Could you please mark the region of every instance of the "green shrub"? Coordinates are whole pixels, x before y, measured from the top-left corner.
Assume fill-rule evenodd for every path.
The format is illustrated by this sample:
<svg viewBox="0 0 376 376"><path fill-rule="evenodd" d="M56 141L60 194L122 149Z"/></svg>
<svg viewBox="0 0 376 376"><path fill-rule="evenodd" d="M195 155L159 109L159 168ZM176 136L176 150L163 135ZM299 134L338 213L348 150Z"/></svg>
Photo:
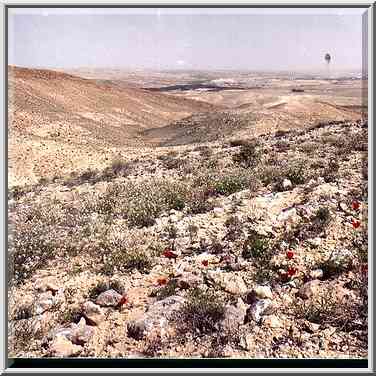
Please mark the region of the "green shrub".
<svg viewBox="0 0 376 376"><path fill-rule="evenodd" d="M206 291L196 288L188 292L187 300L182 307L177 316L176 319L178 327L178 332L183 333L189 332L193 334L208 334L217 331L217 323L223 319L224 315L224 303L217 294L211 291Z"/></svg>
<svg viewBox="0 0 376 376"><path fill-rule="evenodd" d="M152 291L151 296L157 298L157 300L162 300L168 297L176 294L176 291L178 287L176 279L170 279L165 286L162 286Z"/></svg>
<svg viewBox="0 0 376 376"><path fill-rule="evenodd" d="M293 185L297 185L302 184L307 180L307 178L305 174L306 170L307 167L305 162L303 161L296 161L289 165L288 167L285 175L287 179L291 181Z"/></svg>
<svg viewBox="0 0 376 376"><path fill-rule="evenodd" d="M269 282L273 275L273 269L270 264L271 259L273 255L271 244L269 239L264 236L259 235L257 232L251 230L250 234L243 244L242 257L246 259L251 259L254 267L254 278L257 283L262 283Z"/></svg>
<svg viewBox="0 0 376 376"><path fill-rule="evenodd" d="M161 250L156 241L140 234L131 232L126 235L121 237L117 235L111 238L105 237L99 246L102 251L101 258L101 271L107 275L115 274L117 272L128 272L136 269L142 273L149 272L153 266L156 253Z"/></svg>
<svg viewBox="0 0 376 376"><path fill-rule="evenodd" d="M238 164L243 167L247 168L256 167L259 162L260 161L262 152L261 152L259 144L255 141L250 141L250 142L246 144L241 146L239 153L234 155L233 158L234 162Z"/></svg>

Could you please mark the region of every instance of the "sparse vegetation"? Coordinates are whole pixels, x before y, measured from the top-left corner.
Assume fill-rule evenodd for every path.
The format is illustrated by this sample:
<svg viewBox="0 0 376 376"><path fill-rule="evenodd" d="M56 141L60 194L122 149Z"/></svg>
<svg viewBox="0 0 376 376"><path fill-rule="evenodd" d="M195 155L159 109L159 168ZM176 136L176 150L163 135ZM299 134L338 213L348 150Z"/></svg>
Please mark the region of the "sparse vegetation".
<svg viewBox="0 0 376 376"><path fill-rule="evenodd" d="M175 295L176 291L178 287L176 279L170 279L165 286L162 286L152 291L151 296L157 298L157 300L161 300L173 295Z"/></svg>
<svg viewBox="0 0 376 376"><path fill-rule="evenodd" d="M99 129L106 131L104 153L97 156L91 148L86 171L59 171L55 169L36 183L13 187L9 192L9 248L10 292L18 298L10 300L10 350L13 356L51 356L53 337L60 331L76 330L79 322L81 339L70 337L73 344L83 346L78 356L93 357L133 356L162 357L180 356L215 357L260 356L291 357L325 357L328 347L332 356L366 356L368 312L368 250L367 131L356 122L320 121L317 113L299 126L303 113L291 119L284 116L285 106L277 104L280 115L268 122L253 113L258 103L272 113L276 99L271 96L267 99L259 98L231 110L212 111L211 105L193 101L203 111L198 114L183 106L184 118L163 125L164 112L160 110L156 129L142 129L129 140L125 136L129 129L136 130L136 126L96 127L88 142L101 135ZM111 289L122 295L103 297L116 302L108 305L96 303L98 295ZM32 171L35 176L53 166L49 160ZM152 119L152 113L148 111L138 118ZM257 135L257 139L242 139L242 135ZM289 120L292 128L275 132L276 127L287 128ZM37 325L51 322L51 328ZM103 157L109 162L102 168Z"/></svg>
<svg viewBox="0 0 376 376"><path fill-rule="evenodd" d="M360 317L359 313L360 313L358 304L350 299L340 299L335 295L335 291L327 290L318 296L303 302L296 302L294 310L296 317L305 319L313 323L316 323L322 325L330 325L341 329L342 330L350 331L355 329L359 326L353 322Z"/></svg>
<svg viewBox="0 0 376 376"><path fill-rule="evenodd" d="M243 145L242 144L238 154L234 155L233 160L241 166L247 168L252 168L256 167L260 160L262 152L261 147L257 141L253 140Z"/></svg>
<svg viewBox="0 0 376 376"><path fill-rule="evenodd" d="M102 265L102 272L107 275L112 275L115 271L126 272L136 269L142 272L148 272L153 265L153 253L150 249L149 244L145 247L142 243L143 239L137 239L134 237L130 239L115 238L110 240L107 244L102 245L106 247L104 250Z"/></svg>
<svg viewBox="0 0 376 376"><path fill-rule="evenodd" d="M218 330L217 324L224 317L224 303L217 294L212 291L205 291L198 289L193 289L188 292L187 301L179 312L176 319L179 332L184 333L189 332L194 335L207 334L214 332Z"/></svg>

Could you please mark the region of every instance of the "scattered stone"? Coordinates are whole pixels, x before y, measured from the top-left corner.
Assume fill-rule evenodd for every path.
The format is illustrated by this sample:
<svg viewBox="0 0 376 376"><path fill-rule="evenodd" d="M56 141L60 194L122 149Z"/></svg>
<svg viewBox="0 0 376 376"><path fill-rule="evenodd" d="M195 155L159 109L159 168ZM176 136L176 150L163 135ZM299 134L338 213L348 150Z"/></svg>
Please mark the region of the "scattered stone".
<svg viewBox="0 0 376 376"><path fill-rule="evenodd" d="M82 317L79 322L78 324L72 324L72 333L71 340L74 344L81 345L82 345L90 340L89 339L93 336L94 332L94 328L86 325L86 320Z"/></svg>
<svg viewBox="0 0 376 376"><path fill-rule="evenodd" d="M74 344L78 345L82 345L88 341L93 336L94 332L94 328L86 325L86 320L82 317L78 324L73 323L66 327L62 327L52 331L48 337L52 340L59 336L62 336L66 338Z"/></svg>
<svg viewBox="0 0 376 376"><path fill-rule="evenodd" d="M237 302L236 306L240 311L241 309L244 313L245 316L248 308L248 305L244 303L243 299L239 297Z"/></svg>
<svg viewBox="0 0 376 376"><path fill-rule="evenodd" d="M255 289L256 296L261 299L265 299L266 298L270 299L273 298L273 295L270 287L268 286L257 286Z"/></svg>
<svg viewBox="0 0 376 376"><path fill-rule="evenodd" d="M263 322L263 326L264 325L271 328L281 328L284 326L282 322L278 317L274 315L269 315L271 316L265 316L262 322Z"/></svg>
<svg viewBox="0 0 376 376"><path fill-rule="evenodd" d="M318 248L321 244L322 243L322 239L318 237L317 238L309 239L308 238L307 243L311 246L315 248Z"/></svg>
<svg viewBox="0 0 376 376"><path fill-rule="evenodd" d="M128 337L138 340L141 340L144 336L145 329L146 329L144 321L140 320L135 320L127 323L127 333Z"/></svg>
<svg viewBox="0 0 376 376"><path fill-rule="evenodd" d="M323 278L324 274L322 269L315 269L310 272L310 277L313 279L319 279Z"/></svg>
<svg viewBox="0 0 376 376"><path fill-rule="evenodd" d="M219 218L223 216L225 212L223 208L222 208L217 207L213 209L214 217Z"/></svg>
<svg viewBox="0 0 376 376"><path fill-rule="evenodd" d="M211 264L215 264L220 263L221 259L218 256L205 252L200 254L196 257L196 263L200 264L201 266L202 262L203 261L207 261Z"/></svg>
<svg viewBox="0 0 376 376"><path fill-rule="evenodd" d="M286 190L288 190L288 189L292 188L292 182L288 179L284 179L282 183L283 188Z"/></svg>
<svg viewBox="0 0 376 376"><path fill-rule="evenodd" d="M233 331L234 330L240 325L244 324L246 313L243 309L231 305L225 307L224 315L224 319L222 320L220 325L223 330Z"/></svg>
<svg viewBox="0 0 376 376"><path fill-rule="evenodd" d="M177 280L177 284L179 288L184 289L192 288L197 287L204 282L202 276L199 276L189 272L184 272Z"/></svg>
<svg viewBox="0 0 376 376"><path fill-rule="evenodd" d="M59 291L59 287L55 283L51 281L47 281L46 286L46 291L51 291L53 295Z"/></svg>
<svg viewBox="0 0 376 376"><path fill-rule="evenodd" d="M38 303L37 301L35 310L36 314L41 314L50 309L54 306L54 301L51 290L50 292L49 290L48 292L42 293L39 298Z"/></svg>
<svg viewBox="0 0 376 376"><path fill-rule="evenodd" d="M105 316L103 312L99 306L90 301L89 301L85 303L84 302L83 308L83 312L82 312L88 323L94 325L98 325L105 320Z"/></svg>
<svg viewBox="0 0 376 376"><path fill-rule="evenodd" d="M320 290L320 281L318 280L313 280L304 284L300 289L298 293L299 296L304 299L308 299L319 294Z"/></svg>
<svg viewBox="0 0 376 376"><path fill-rule="evenodd" d="M300 221L300 217L297 213L296 209L295 208L291 208L283 211L279 214L277 218L277 222L284 222L292 224L295 224L299 222Z"/></svg>
<svg viewBox="0 0 376 376"><path fill-rule="evenodd" d="M247 312L247 318L257 322L258 324L261 320L261 316L270 313L270 308L272 308L272 303L270 299L263 299L261 300L257 300L254 304L250 306Z"/></svg>
<svg viewBox="0 0 376 376"><path fill-rule="evenodd" d="M69 357L77 355L83 350L82 346L76 345L75 345L64 336L60 335L58 335L53 341L50 347L50 353L52 356L59 357Z"/></svg>
<svg viewBox="0 0 376 376"><path fill-rule="evenodd" d="M174 295L156 302L150 306L146 312L139 317L130 321L127 326L129 335L136 339L141 339L144 335L149 336L152 332L164 337L167 332L172 329L169 324L171 320L175 319L175 314L182 306L186 301L182 296Z"/></svg>
<svg viewBox="0 0 376 376"><path fill-rule="evenodd" d="M110 306L114 307L118 306L123 296L116 291L112 289L101 293L97 298L96 300L96 304L106 307L110 307Z"/></svg>
<svg viewBox="0 0 376 376"><path fill-rule="evenodd" d="M236 295L241 295L247 293L247 287L242 277L232 273L225 273L214 271L208 271L208 276L214 283L218 285L227 292Z"/></svg>
<svg viewBox="0 0 376 376"><path fill-rule="evenodd" d="M248 334L245 334L247 335L241 337L239 345L244 349L249 351L253 350L256 346L255 340L255 335L252 333Z"/></svg>
<svg viewBox="0 0 376 376"><path fill-rule="evenodd" d="M339 208L346 213L349 212L349 209L347 205L345 204L347 203L341 202L339 204Z"/></svg>
<svg viewBox="0 0 376 376"><path fill-rule="evenodd" d="M313 323L309 321L305 321L304 323L304 327L308 332L313 333L317 332L319 330L320 326L320 324Z"/></svg>

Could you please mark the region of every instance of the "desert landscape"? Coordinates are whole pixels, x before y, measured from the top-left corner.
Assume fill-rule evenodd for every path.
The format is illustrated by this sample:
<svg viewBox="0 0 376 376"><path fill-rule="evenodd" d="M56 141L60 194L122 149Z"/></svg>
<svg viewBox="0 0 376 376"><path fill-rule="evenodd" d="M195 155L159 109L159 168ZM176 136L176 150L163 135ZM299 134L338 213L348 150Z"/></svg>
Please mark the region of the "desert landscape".
<svg viewBox="0 0 376 376"><path fill-rule="evenodd" d="M138 71L95 69L50 70L9 66L8 180L9 190L9 357L202 358L367 358L368 337L367 194L368 148L366 81L349 71L330 78L317 74L215 70Z"/></svg>

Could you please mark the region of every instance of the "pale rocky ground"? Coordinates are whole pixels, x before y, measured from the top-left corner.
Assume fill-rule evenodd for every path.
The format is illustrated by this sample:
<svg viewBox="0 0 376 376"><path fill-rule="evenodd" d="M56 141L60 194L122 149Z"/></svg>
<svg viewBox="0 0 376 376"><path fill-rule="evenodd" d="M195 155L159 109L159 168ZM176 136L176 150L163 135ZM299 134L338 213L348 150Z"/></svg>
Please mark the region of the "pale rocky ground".
<svg viewBox="0 0 376 376"><path fill-rule="evenodd" d="M17 278L11 281L9 296L10 357L171 357L312 358L367 358L367 165L367 121L356 121L354 113L349 118L304 129L292 126L291 131L275 133L276 128L257 136L258 146L242 146L254 133L238 141L233 137L192 144L118 151L118 161L106 170L99 164L96 171L51 177L37 184L13 188L9 198L10 244L14 244L13 251ZM254 149L260 154L254 160L250 156ZM167 258L169 249L176 258Z"/></svg>
<svg viewBox="0 0 376 376"><path fill-rule="evenodd" d="M191 74L160 73L148 76L143 72L128 73L112 72L112 77L85 74L90 80L55 72L11 67L10 71L9 116L9 243L10 247L9 332L9 356L14 357L161 357L324 358L367 358L367 247L367 167L367 120L362 118L364 82L348 80L289 79L257 74L253 77L258 87L248 90L152 92L141 88L191 82ZM291 93L293 87L305 88L303 93ZM247 83L249 74L238 76Z"/></svg>

